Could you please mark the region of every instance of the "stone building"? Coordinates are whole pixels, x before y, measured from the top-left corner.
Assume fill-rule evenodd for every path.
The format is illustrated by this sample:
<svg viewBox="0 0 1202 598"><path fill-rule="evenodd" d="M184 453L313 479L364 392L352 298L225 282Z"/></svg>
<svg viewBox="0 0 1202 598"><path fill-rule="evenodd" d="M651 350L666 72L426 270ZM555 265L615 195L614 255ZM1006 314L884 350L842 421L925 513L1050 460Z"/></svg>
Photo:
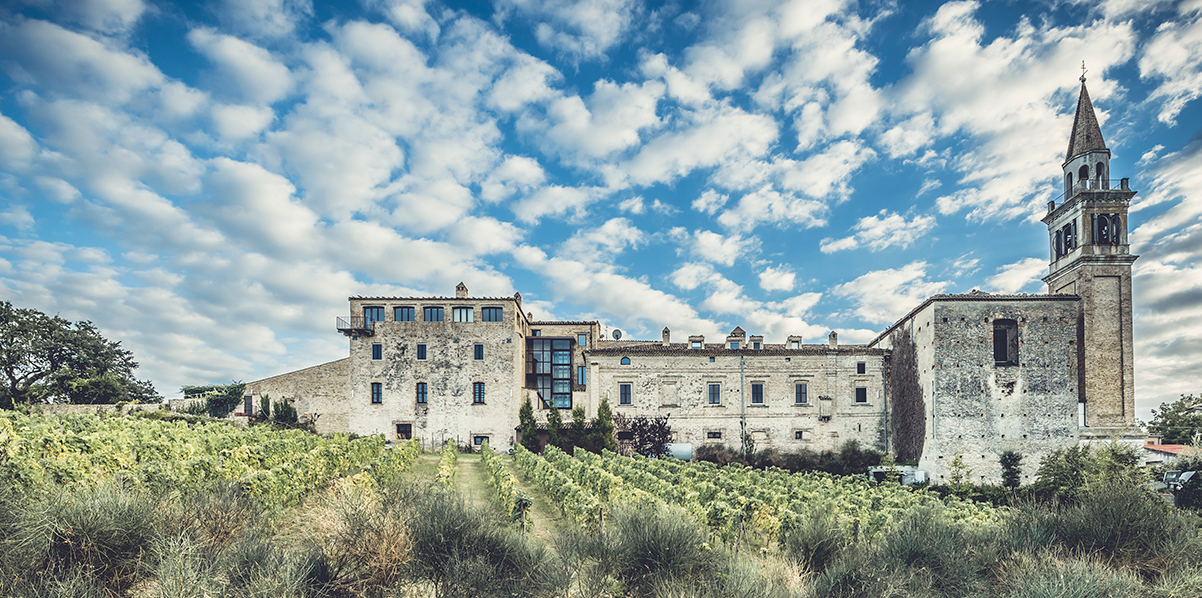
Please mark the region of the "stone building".
<svg viewBox="0 0 1202 598"><path fill-rule="evenodd" d="M454 297L350 297L350 315L338 318L337 328L349 341L349 358L248 384L250 394L292 400L300 413L315 417L318 431L385 435L391 440L419 437L429 447L452 437L463 443L507 445L515 440L519 406L528 398L542 420L550 409L582 408L592 418L603 400L618 414L668 416L677 442L740 445L744 429L757 448L833 450L849 439L917 461L932 482L948 481L950 462L958 456L977 481L999 481L998 454L1009 449L1024 454L1023 475L1029 480L1044 453L1079 441L1119 436L1135 438L1131 338L1131 264L1126 228L1131 191L1125 178L1115 185L1109 180L1109 157L1083 81L1063 171L1066 194L1048 204L1050 259L1047 295L995 295L976 293L932 296L867 345L841 345L833 331L826 343L806 344L796 335L776 345L737 327L719 343L697 336L673 343L668 329L655 341L604 338L600 322L537 321L522 309L521 297L471 297L461 282Z"/></svg>

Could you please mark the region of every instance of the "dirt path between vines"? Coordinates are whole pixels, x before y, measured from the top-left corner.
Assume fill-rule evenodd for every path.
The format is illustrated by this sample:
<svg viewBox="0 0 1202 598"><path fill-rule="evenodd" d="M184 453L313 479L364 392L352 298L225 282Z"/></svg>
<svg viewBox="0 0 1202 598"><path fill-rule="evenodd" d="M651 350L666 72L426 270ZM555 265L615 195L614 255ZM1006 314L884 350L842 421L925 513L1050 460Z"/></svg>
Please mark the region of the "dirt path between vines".
<svg viewBox="0 0 1202 598"><path fill-rule="evenodd" d="M502 457L506 466L514 473L517 480L518 488L532 498L532 505L530 512L533 525L533 535L540 540L550 548L554 548L551 541L554 535L575 526L575 522L560 511L547 497L535 481L527 478L522 470L518 468L513 457L507 455Z"/></svg>

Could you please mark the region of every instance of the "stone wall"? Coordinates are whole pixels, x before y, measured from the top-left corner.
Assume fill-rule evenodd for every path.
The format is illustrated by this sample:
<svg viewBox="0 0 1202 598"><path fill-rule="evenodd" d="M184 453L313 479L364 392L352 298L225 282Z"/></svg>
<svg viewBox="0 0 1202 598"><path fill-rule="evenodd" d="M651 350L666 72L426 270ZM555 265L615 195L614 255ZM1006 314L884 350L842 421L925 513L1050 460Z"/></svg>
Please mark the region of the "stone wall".
<svg viewBox="0 0 1202 598"><path fill-rule="evenodd" d="M669 423L674 433L674 441L698 445L716 441L734 448L741 446L740 423L745 409L748 433L758 449L773 448L784 451L837 449L845 440L858 440L864 447L882 449L884 441L883 351L857 346L803 345L795 351L768 344L763 350L727 349L713 343L702 349L690 349L688 344L648 343L613 345L588 352L597 401L607 401L615 413L634 416L670 416ZM622 384L631 384L631 403L621 405L620 388ZM763 384L763 403L753 403L752 385ZM709 385L719 384L720 403L710 403ZM797 384L806 384L806 403L797 403ZM856 402L856 387L864 388L865 402ZM857 373L859 364L864 363L864 374Z"/></svg>
<svg viewBox="0 0 1202 598"><path fill-rule="evenodd" d="M348 431L345 411L347 394L349 387L350 358L339 360L268 378L247 383L245 392L254 395L253 405L257 410L261 396L267 395L273 401L287 400L295 407L300 415L312 419L319 434ZM236 410L241 411L241 404Z"/></svg>

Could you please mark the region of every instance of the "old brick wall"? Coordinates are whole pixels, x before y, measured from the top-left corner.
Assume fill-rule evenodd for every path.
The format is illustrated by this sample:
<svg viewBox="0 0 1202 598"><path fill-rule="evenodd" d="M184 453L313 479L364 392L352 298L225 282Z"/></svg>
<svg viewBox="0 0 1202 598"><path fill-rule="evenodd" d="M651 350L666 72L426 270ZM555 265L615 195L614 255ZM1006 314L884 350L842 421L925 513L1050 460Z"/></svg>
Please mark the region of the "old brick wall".
<svg viewBox="0 0 1202 598"><path fill-rule="evenodd" d="M266 394L273 401L288 400L297 410L299 414L315 419L316 429L321 433L348 431L345 410L345 400L349 392L350 358L339 360L268 378L247 383L246 392L253 394L255 409L258 409L259 399Z"/></svg>

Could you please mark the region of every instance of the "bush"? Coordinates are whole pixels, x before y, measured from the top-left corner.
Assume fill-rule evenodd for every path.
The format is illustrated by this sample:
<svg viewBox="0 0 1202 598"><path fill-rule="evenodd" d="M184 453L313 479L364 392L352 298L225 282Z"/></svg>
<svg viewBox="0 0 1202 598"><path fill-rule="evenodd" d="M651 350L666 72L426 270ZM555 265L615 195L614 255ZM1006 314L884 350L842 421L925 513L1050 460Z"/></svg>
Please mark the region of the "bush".
<svg viewBox="0 0 1202 598"><path fill-rule="evenodd" d="M719 561L708 543L708 533L681 509L672 507L632 506L615 510L610 518L608 538L614 575L637 595L650 595L657 584L669 582L689 584L710 579Z"/></svg>
<svg viewBox="0 0 1202 598"><path fill-rule="evenodd" d="M807 516L803 516L798 524L792 525L782 530L781 545L786 554L813 572L821 572L850 544L851 538L839 521L829 504L826 508L812 510Z"/></svg>
<svg viewBox="0 0 1202 598"><path fill-rule="evenodd" d="M1010 563L999 577L1002 586L1000 595L1004 598L1123 598L1142 595L1140 580L1122 571L1110 568L1094 560L1073 558L1058 558L1047 555L1030 555L1024 554Z"/></svg>

